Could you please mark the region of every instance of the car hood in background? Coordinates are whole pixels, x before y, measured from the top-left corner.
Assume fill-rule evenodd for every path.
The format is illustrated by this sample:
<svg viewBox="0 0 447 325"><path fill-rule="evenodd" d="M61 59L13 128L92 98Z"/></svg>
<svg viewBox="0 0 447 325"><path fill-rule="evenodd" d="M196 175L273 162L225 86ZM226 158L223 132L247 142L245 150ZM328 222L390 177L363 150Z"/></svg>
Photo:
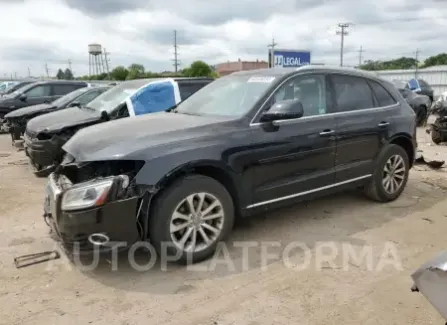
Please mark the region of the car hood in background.
<svg viewBox="0 0 447 325"><path fill-rule="evenodd" d="M27 124L27 130L34 134L44 131L47 133L53 133L58 132L65 128L80 125L87 124L101 119L101 113L91 109L75 107L71 107L61 110L60 110L32 118Z"/></svg>
<svg viewBox="0 0 447 325"><path fill-rule="evenodd" d="M181 142L201 137L211 137L216 134L216 130L222 130L222 121L229 120L226 118L206 117L172 113L161 112L159 113L154 113L133 118L125 118L100 124L85 128L79 131L64 145L63 150L67 152L74 157L78 161L91 161L120 159L126 156L130 158L137 156L143 151L141 158L148 153L149 148L162 145L169 145L176 142Z"/></svg>
<svg viewBox="0 0 447 325"><path fill-rule="evenodd" d="M5 114L5 118L14 118L23 117L34 114L38 112L42 112L49 111L57 107L51 104L45 103L46 104L42 104L34 105L18 109L11 112L6 115Z"/></svg>

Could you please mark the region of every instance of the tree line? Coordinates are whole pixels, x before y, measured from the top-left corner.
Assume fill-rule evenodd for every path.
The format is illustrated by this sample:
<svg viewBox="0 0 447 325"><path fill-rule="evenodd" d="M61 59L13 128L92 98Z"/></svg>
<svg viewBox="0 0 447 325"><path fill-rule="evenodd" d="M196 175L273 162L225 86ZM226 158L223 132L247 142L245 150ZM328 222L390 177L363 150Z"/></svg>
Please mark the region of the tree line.
<svg viewBox="0 0 447 325"><path fill-rule="evenodd" d="M408 69L425 68L433 66L442 65L447 65L447 53L443 53L428 57L425 61L420 61L415 58L407 57L402 57L397 59L385 61L376 60L378 61L370 60L366 60L363 64L359 66L360 69L373 71L382 70L397 70L401 69L403 70Z"/></svg>
<svg viewBox="0 0 447 325"><path fill-rule="evenodd" d="M98 75L87 75L81 76L77 79L86 80L110 80L121 81L146 78L167 77L210 77L215 78L219 77L218 75L209 65L202 61L195 61L188 67L176 73L159 73L148 71L145 68L143 64L133 63L129 67L119 66L115 67L110 73L102 73ZM70 69L63 70L59 69L55 78L62 80L73 80L74 77Z"/></svg>

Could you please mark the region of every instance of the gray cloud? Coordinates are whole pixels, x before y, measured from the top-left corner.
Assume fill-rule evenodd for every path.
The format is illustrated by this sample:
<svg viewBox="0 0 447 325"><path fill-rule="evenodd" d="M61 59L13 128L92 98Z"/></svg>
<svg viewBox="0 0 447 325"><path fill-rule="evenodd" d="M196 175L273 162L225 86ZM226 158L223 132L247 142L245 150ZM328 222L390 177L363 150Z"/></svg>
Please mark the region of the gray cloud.
<svg viewBox="0 0 447 325"><path fill-rule="evenodd" d="M82 12L87 15L92 16L101 16L120 13L124 11L129 11L146 7L149 0L62 0L71 8L76 9Z"/></svg>
<svg viewBox="0 0 447 325"><path fill-rule="evenodd" d="M95 0L64 0L69 6L91 16L100 16L118 14L125 11L137 10L161 11L165 10L175 14L194 23L202 25L220 25L228 21L236 19L244 19L252 21L261 21L270 17L274 14L285 13L301 12L332 2L328 0L272 0L268 1L250 0L227 0L225 1L193 0L184 1L176 0Z"/></svg>

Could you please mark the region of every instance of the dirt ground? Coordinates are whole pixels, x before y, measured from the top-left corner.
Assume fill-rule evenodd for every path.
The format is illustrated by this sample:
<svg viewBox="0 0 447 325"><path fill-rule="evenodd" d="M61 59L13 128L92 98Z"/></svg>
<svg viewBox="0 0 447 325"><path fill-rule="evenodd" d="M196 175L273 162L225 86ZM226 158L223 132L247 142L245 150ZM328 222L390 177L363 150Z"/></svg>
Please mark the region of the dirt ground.
<svg viewBox="0 0 447 325"><path fill-rule="evenodd" d="M0 143L0 324L99 324L173 324L216 325L313 324L356 324L445 324L440 316L421 294L410 292L412 272L447 246L447 228L446 169L434 170L419 165L412 169L409 182L401 198L389 204L380 204L369 201L358 193L346 193L297 205L259 216L236 228L228 244L232 264L212 264L205 262L190 268L170 265L165 271L160 264L144 272L133 269L127 261L126 255L120 255L118 270L113 270L108 259L93 270L81 270L72 266L64 257L57 261L16 269L12 260L17 256L49 250L56 248L42 217L43 191L45 180L34 177L28 168L24 154L11 146L7 135L1 135ZM344 245L360 250L365 247L371 248L373 265L344 259ZM419 145L424 154L447 158L447 147L428 145L429 137L420 129ZM309 247L312 261L306 268L299 268L307 258L304 251L289 252L287 261L283 255L286 245L297 241ZM316 261L323 243L331 243L340 249L335 259L318 264ZM243 251L231 244L238 241L252 241L260 245L250 250L246 259ZM266 263L264 258L266 247L272 256ZM141 254L137 258L142 264L147 256ZM384 259L395 264L381 263Z"/></svg>

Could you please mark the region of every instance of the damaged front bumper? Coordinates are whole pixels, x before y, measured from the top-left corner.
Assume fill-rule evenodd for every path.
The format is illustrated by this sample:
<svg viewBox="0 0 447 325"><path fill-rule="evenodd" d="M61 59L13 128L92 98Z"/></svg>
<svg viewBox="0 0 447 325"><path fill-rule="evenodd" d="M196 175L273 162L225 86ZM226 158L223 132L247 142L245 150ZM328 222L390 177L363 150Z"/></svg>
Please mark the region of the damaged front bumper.
<svg viewBox="0 0 447 325"><path fill-rule="evenodd" d="M35 137L31 137L26 131L24 135L25 145L25 152L27 156L30 160L32 166L38 171L57 165L61 161L63 153L62 148L66 141L66 140L56 135L53 136L49 139L44 140L40 140Z"/></svg>
<svg viewBox="0 0 447 325"><path fill-rule="evenodd" d="M44 218L60 240L67 253L74 255L79 254L89 254L95 251L109 251L116 247L122 248L131 245L139 240L141 236L137 228L137 220L140 198L136 195L130 196L122 195L127 179L121 175L87 181L73 185L65 176L52 173L48 179L44 209Z"/></svg>

